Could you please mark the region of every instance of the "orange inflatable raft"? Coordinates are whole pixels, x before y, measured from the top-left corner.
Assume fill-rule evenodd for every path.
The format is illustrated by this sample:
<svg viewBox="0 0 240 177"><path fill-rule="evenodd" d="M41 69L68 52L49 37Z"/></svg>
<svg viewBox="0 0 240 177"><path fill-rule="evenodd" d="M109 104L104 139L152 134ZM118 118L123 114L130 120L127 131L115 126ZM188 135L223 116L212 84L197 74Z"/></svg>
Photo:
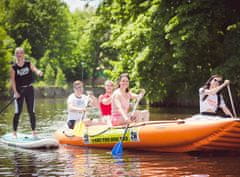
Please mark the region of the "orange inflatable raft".
<svg viewBox="0 0 240 177"><path fill-rule="evenodd" d="M124 140L124 148L149 151L170 152L179 152L202 151L240 151L240 119L223 118L210 116L196 115L190 118L182 120L152 121L144 122L130 125L126 136ZM112 148L120 139L123 134L125 127L92 126L85 129L84 136L82 137L78 137L73 135L69 135L66 130L60 130L54 133L60 144L66 144L87 147L108 148Z"/></svg>

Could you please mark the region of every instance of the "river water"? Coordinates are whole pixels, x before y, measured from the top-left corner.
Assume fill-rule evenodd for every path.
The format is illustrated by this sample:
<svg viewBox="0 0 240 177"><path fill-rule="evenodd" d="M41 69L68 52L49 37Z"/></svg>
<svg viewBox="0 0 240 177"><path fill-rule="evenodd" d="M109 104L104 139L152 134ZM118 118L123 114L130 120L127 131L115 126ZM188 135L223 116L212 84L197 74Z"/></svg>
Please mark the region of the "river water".
<svg viewBox="0 0 240 177"><path fill-rule="evenodd" d="M83 148L65 145L61 145L59 149L49 150L29 150L18 148L8 146L0 143L0 176L17 176L21 177L40 176L44 177L49 176L63 177L68 176L74 177L81 176L87 176L91 177L98 176L117 176L115 177L124 176L134 177L147 176L158 176L163 177L180 176L203 177L214 176L218 177L225 176L240 176L240 154L210 154L168 153L160 153L152 152L132 151L124 150L123 157L116 159L111 156L111 149L101 149ZM38 99L36 102L37 126L38 134L42 136L50 136L60 127L64 126L66 118L66 103L64 99ZM198 110L174 108L169 109L150 109L151 120L169 120L187 117L198 111ZM12 123L13 107L11 104L0 116L0 136L12 130ZM22 114L19 126L19 131L24 132L30 132L30 126L28 116L25 109ZM2 108L7 102L0 101L0 107Z"/></svg>

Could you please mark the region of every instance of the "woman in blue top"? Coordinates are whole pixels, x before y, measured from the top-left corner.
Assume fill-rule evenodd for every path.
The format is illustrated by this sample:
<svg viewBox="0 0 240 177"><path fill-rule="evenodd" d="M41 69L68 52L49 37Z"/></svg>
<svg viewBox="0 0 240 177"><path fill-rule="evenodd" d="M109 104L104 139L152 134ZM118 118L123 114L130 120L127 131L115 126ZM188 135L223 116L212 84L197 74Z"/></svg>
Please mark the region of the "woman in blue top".
<svg viewBox="0 0 240 177"><path fill-rule="evenodd" d="M32 84L34 82L33 73L34 72L39 76L43 75L44 74L28 61L25 60L24 53L24 49L22 48L16 48L15 53L16 61L17 62L12 65L10 73L11 75L10 80L11 78L11 85L14 93L15 101L15 113L13 119L13 134L16 138L17 136L17 129L19 121L19 118L22 111L23 103L24 99L26 100L27 108L30 118L31 125L32 131L33 136L35 136L35 130L36 124L34 108L34 90Z"/></svg>

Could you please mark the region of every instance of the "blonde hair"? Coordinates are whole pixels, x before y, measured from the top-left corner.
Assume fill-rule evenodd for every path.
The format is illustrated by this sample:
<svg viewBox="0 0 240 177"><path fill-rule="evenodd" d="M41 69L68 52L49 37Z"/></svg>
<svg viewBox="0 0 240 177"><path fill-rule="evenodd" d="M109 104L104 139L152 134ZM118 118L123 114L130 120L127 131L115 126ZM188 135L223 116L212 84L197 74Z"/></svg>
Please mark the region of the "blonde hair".
<svg viewBox="0 0 240 177"><path fill-rule="evenodd" d="M21 47L17 47L15 50L15 56L18 51L22 51L24 54L24 49Z"/></svg>
<svg viewBox="0 0 240 177"><path fill-rule="evenodd" d="M106 80L104 83L104 85L110 84L114 85L114 82L110 80Z"/></svg>

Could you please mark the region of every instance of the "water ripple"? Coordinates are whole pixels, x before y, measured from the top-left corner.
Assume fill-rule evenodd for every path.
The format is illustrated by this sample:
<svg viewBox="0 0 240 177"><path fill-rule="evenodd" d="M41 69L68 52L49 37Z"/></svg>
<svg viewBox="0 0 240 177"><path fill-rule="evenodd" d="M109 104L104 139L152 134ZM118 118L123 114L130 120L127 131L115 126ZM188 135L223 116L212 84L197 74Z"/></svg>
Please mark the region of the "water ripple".
<svg viewBox="0 0 240 177"><path fill-rule="evenodd" d="M223 154L215 156L211 155L207 156L173 153L160 153L132 151L124 150L124 156L117 158L112 158L110 149L92 149L61 145L59 149L53 150L29 150L6 146L0 142L0 176L16 176L27 177L31 176L44 177L50 176L53 177L77 177L81 176L92 177L140 177L151 177L149 176L170 177L180 176L195 177L222 176L239 176L240 172L239 163L240 165L240 155L227 156ZM37 122L37 130L39 135L45 137L51 136L60 127L66 126L66 102L62 99L38 99L36 108ZM0 134L2 135L8 132L12 131L11 124L12 126L13 107L9 107L1 116L0 123ZM25 109L21 116L19 126L19 130L23 132L31 132L28 115ZM160 117L169 118L169 119L178 117L181 118L188 114L158 112L154 109L153 119Z"/></svg>

